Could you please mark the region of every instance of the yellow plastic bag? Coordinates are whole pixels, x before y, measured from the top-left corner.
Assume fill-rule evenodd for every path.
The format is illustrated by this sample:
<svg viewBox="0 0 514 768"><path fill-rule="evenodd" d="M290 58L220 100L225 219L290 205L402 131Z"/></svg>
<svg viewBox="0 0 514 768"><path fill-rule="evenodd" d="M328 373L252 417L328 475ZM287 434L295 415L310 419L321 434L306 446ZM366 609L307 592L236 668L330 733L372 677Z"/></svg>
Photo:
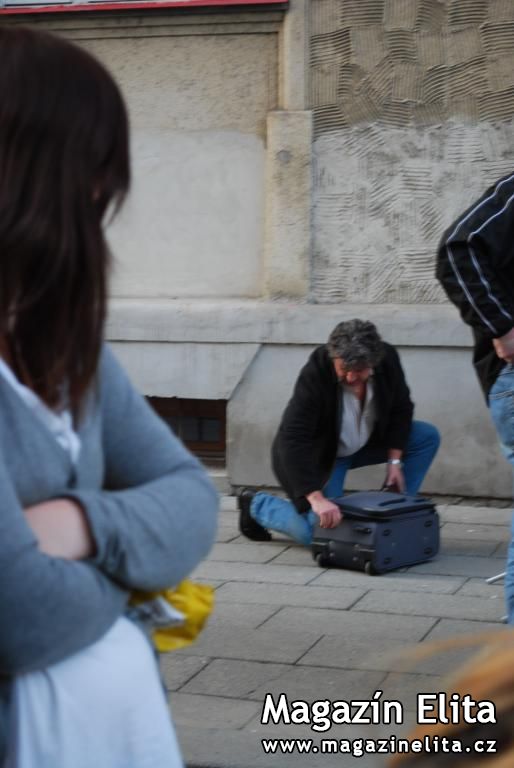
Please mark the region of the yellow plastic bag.
<svg viewBox="0 0 514 768"><path fill-rule="evenodd" d="M152 634L154 644L159 652L168 652L191 644L202 630L214 606L214 588L209 585L196 583L189 580L184 580L175 588L152 593L148 592L134 592L131 599L131 605L138 605L153 600L158 597L163 599L184 616L184 623L166 627L157 627Z"/></svg>

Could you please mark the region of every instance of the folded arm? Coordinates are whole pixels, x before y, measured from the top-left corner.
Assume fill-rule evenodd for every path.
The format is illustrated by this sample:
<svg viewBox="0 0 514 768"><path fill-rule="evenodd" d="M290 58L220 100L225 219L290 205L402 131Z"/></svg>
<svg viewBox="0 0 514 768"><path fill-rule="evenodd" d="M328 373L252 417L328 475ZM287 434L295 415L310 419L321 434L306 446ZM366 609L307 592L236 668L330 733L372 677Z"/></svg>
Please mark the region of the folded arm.
<svg viewBox="0 0 514 768"><path fill-rule="evenodd" d="M0 675L12 675L47 666L71 655L98 640L124 611L128 595L96 568L85 562L77 562L51 557L41 552L23 513L2 462L0 462L1 511L0 518L0 643Z"/></svg>
<svg viewBox="0 0 514 768"><path fill-rule="evenodd" d="M90 562L128 588L157 589L174 585L187 576L207 554L214 540L217 522L218 499L217 494L203 467L184 447L132 386L110 350L106 348L101 359L100 392L103 425L103 445L105 460L105 489L75 489L65 495L77 502L84 510L93 539L95 552Z"/></svg>

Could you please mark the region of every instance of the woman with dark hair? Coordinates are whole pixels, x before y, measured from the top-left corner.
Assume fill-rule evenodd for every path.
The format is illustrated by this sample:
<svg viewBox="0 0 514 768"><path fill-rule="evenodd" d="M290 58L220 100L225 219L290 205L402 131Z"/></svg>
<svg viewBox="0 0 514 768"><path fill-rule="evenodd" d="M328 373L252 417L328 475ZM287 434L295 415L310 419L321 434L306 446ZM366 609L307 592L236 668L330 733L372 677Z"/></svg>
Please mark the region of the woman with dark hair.
<svg viewBox="0 0 514 768"><path fill-rule="evenodd" d="M174 768L181 763L153 652L141 630L123 615L132 589L156 590L179 583L209 551L216 528L217 496L204 471L132 387L110 350L101 342L105 317L109 256L101 225L105 213L120 206L129 185L128 124L122 96L108 72L85 51L51 34L15 27L0 27L0 368L0 687L3 709L0 716L6 750L5 768L87 768L96 765L112 768Z"/></svg>

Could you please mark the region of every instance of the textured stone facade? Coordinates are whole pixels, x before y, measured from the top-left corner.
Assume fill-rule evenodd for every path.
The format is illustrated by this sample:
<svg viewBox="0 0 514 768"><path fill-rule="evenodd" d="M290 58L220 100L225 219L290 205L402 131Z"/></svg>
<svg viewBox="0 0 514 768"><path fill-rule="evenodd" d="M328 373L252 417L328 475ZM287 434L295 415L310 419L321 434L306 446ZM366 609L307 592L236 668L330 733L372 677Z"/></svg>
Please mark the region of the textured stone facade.
<svg viewBox="0 0 514 768"><path fill-rule="evenodd" d="M439 303L445 300L433 277L435 249L444 229L486 186L513 168L512 136L514 108L514 3L504 0L365 0L313 0L311 6L311 79L310 94L316 138L314 148L314 245L312 298L320 303L345 301L417 303Z"/></svg>

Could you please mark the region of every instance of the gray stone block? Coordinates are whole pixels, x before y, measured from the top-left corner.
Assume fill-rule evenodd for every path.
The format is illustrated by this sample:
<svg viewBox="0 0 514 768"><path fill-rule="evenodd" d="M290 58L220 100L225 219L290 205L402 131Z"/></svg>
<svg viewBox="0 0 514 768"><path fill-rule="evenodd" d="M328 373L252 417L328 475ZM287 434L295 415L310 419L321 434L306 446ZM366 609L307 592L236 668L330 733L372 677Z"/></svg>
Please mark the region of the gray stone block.
<svg viewBox="0 0 514 768"><path fill-rule="evenodd" d="M273 605L259 604L251 604L244 602L219 602L217 592L214 609L208 621L208 626L211 627L215 625L228 626L239 626L247 628L256 628L274 614L277 610L277 606Z"/></svg>
<svg viewBox="0 0 514 768"><path fill-rule="evenodd" d="M442 536L443 538L499 543L510 540L510 526L500 525L490 525L471 523L461 523L447 522L443 529Z"/></svg>
<svg viewBox="0 0 514 768"><path fill-rule="evenodd" d="M238 531L232 526L222 525L218 527L216 537L216 542L223 543L234 541L238 536Z"/></svg>
<svg viewBox="0 0 514 768"><path fill-rule="evenodd" d="M382 682L380 687L383 692L383 699L391 700L395 699L399 700L403 703L405 711L416 712L417 708L417 696L421 693L434 693L445 689L444 679L440 676L435 675L419 674L415 672L406 673L396 672L391 672Z"/></svg>
<svg viewBox="0 0 514 768"><path fill-rule="evenodd" d="M476 556L485 557L493 555L498 546L497 541L482 541L466 539L445 538L444 532L441 539L440 554L450 556L454 555L463 556Z"/></svg>
<svg viewBox="0 0 514 768"><path fill-rule="evenodd" d="M504 541L497 546L494 552L494 557L501 558L506 558L510 541Z"/></svg>
<svg viewBox="0 0 514 768"><path fill-rule="evenodd" d="M437 622L424 639L425 642L444 640L450 639L467 638L474 635L490 632L503 632L509 630L504 626L499 627L497 623L487 622L479 622L471 620L458 620L442 619Z"/></svg>
<svg viewBox="0 0 514 768"><path fill-rule="evenodd" d="M183 725L201 729L221 729L226 730L243 728L259 711L259 703L242 700L177 692L171 694L169 698L173 719L178 729Z"/></svg>
<svg viewBox="0 0 514 768"><path fill-rule="evenodd" d="M187 655L203 655L215 658L228 658L283 663L295 663L321 637L321 631L306 630L300 633L294 629L280 627L279 629L271 628L248 629L237 626L224 626L214 623L206 628L194 645L180 650L175 653Z"/></svg>
<svg viewBox="0 0 514 768"><path fill-rule="evenodd" d="M166 687L169 691L174 691L179 689L209 663L209 658L198 656L183 656L179 655L174 652L169 653L161 654L159 660L162 673Z"/></svg>
<svg viewBox="0 0 514 768"><path fill-rule="evenodd" d="M231 512L235 520L237 509L237 497L234 495L228 495L226 494L221 496L220 501L220 508L222 512Z"/></svg>
<svg viewBox="0 0 514 768"><path fill-rule="evenodd" d="M463 576L467 578L480 576L484 578L494 575L498 569L496 559L492 558L449 555L441 554L432 561L415 566L407 572L420 575L424 575L428 574L437 575L446 575Z"/></svg>
<svg viewBox="0 0 514 768"><path fill-rule="evenodd" d="M261 688L267 690L277 686L277 678L282 679L284 672L290 668L283 664L279 664L238 660L215 659L190 681L181 691L187 693L202 693L219 696L241 698L251 698L260 702L261 697L255 695L255 691Z"/></svg>
<svg viewBox="0 0 514 768"><path fill-rule="evenodd" d="M274 564L279 565L294 565L309 566L318 569L320 568L313 558L310 548L298 546L290 546L279 554L273 561Z"/></svg>
<svg viewBox="0 0 514 768"><path fill-rule="evenodd" d="M482 507L459 505L448 505L438 509L442 521L453 523L465 523L509 526L512 518L512 509L507 508Z"/></svg>
<svg viewBox="0 0 514 768"><path fill-rule="evenodd" d="M466 595L474 597L487 598L491 600L499 600L503 605L504 595L504 586L503 581L493 584L489 584L483 579L470 579L457 591L456 596L461 595Z"/></svg>
<svg viewBox="0 0 514 768"><path fill-rule="evenodd" d="M502 608L497 601L486 598L474 597L462 595L441 595L400 592L385 593L377 590L369 592L354 606L353 611L373 611L379 613L389 613L416 616L431 616L439 618L471 619L481 621L500 621L503 613Z"/></svg>
<svg viewBox="0 0 514 768"><path fill-rule="evenodd" d="M266 563L273 559L283 551L283 547L271 544L241 544L236 541L231 543L217 543L210 552L208 558L209 561L256 563Z"/></svg>
<svg viewBox="0 0 514 768"><path fill-rule="evenodd" d="M289 566L281 566L269 564L251 564L233 563L211 562L207 561L201 564L193 574L193 578L200 577L228 581L242 581L256 583L299 584L306 584L314 578L316 574L311 567Z"/></svg>
<svg viewBox="0 0 514 768"><path fill-rule="evenodd" d="M340 609L347 609L366 593L363 589L351 588L343 588L339 589L330 587L304 586L277 584L270 585L262 584L254 584L250 587L240 582L226 582L216 593L216 599L218 603L235 601L240 602L246 601L248 604L261 603L277 606L295 606Z"/></svg>
<svg viewBox="0 0 514 768"><path fill-rule="evenodd" d="M505 631L504 625L494 623L460 620L441 619L424 638L424 645L431 654L424 659L411 662L419 674L454 675L459 666L472 657L479 651L480 646L473 646L469 647L463 644L465 638L486 632L501 632ZM438 648L436 643L442 640L451 640L455 647L445 650Z"/></svg>
<svg viewBox="0 0 514 768"><path fill-rule="evenodd" d="M178 735L187 765L193 768L212 768L217 765L226 768L376 768L376 756L365 756L358 758L340 754L308 755L298 753L269 755L264 752L261 741L264 736L260 728L248 729L236 731L200 731L183 725L178 731ZM289 730L281 734L286 738L301 738L300 730L302 726L295 726L293 734ZM315 736L314 744L319 744L319 737Z"/></svg>
<svg viewBox="0 0 514 768"><path fill-rule="evenodd" d="M288 666L280 676L255 689L248 697L263 702L266 694L271 693L277 698L282 692L291 700L303 700L311 702L317 700L327 699L332 700L348 700L371 697L376 690L381 688L381 683L384 678L383 672L373 672L357 670L337 670L320 667L310 667Z"/></svg>
<svg viewBox="0 0 514 768"><path fill-rule="evenodd" d="M317 632L321 635L343 635L348 646L352 642L358 643L362 636L372 640L376 644L379 638L381 646L387 640L410 641L419 640L434 625L434 619L416 616L380 615L355 611L341 611L325 609L307 608L293 608L287 607L282 609L264 624L261 631L265 629L278 631L286 627L289 631L298 633L307 632L313 633ZM342 663L335 665L343 668L352 668L347 664Z"/></svg>
<svg viewBox="0 0 514 768"><path fill-rule="evenodd" d="M465 578L420 574L414 569L404 572L397 572L380 575L379 577L371 577L359 572L331 569L322 573L310 583L309 588L321 586L330 587L357 587L366 592L370 590L425 592L438 593L453 593L465 582Z"/></svg>

